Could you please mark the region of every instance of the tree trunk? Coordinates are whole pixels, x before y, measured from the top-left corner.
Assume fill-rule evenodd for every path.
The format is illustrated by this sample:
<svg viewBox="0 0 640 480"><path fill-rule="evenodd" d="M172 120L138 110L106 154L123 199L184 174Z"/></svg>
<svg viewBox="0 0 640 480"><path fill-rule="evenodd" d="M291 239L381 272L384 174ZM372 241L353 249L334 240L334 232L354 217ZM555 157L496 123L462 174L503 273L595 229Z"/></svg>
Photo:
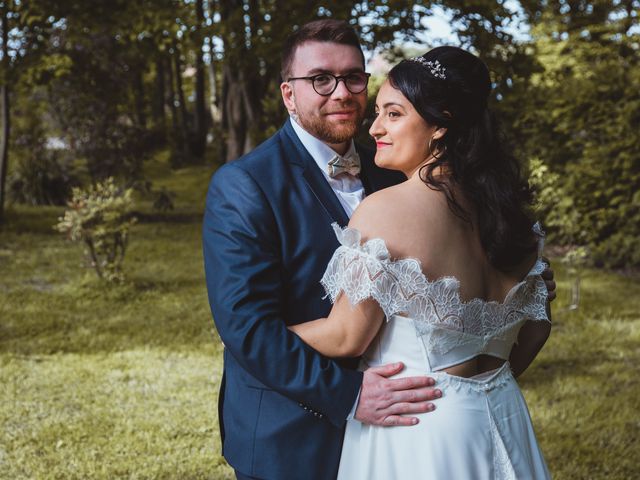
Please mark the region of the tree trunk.
<svg viewBox="0 0 640 480"><path fill-rule="evenodd" d="M196 47L195 102L194 129L194 136L192 144L192 151L195 157L203 158L206 147L206 142L207 130L210 122L207 116L205 93L205 68L202 53L204 38L202 34L202 26L204 23L204 15L203 0L196 0L196 11L197 21L195 38L196 40Z"/></svg>
<svg viewBox="0 0 640 480"><path fill-rule="evenodd" d="M0 120L2 128L0 142L0 222L4 221L4 208L6 193L6 183L10 134L10 130L9 75L8 36L8 15L6 2L3 1L0 14L1 18L2 38L2 85L0 88Z"/></svg>
<svg viewBox="0 0 640 480"><path fill-rule="evenodd" d="M155 63L156 67L155 84L152 108L154 126L164 134L166 131L166 122L165 105L166 101L165 82L165 67L162 54L158 54Z"/></svg>
<svg viewBox="0 0 640 480"><path fill-rule="evenodd" d="M137 68L133 73L134 76L133 81L134 98L136 110L136 125L142 129L146 129L147 119L145 109L145 101L143 77L143 73L141 69Z"/></svg>
<svg viewBox="0 0 640 480"><path fill-rule="evenodd" d="M163 59L166 63L165 71L167 75L167 93L166 102L171 113L172 129L169 136L171 140L171 146L172 150L170 158L170 163L173 168L182 167L186 161L185 152L186 148L185 141L183 134L183 129L176 104L176 92L174 86L174 74L171 59L167 54Z"/></svg>
<svg viewBox="0 0 640 480"><path fill-rule="evenodd" d="M247 47L247 41L250 37L252 44L254 32L250 31L244 35L238 35L238 32L245 32L248 26L245 22L244 2L236 0L220 1L221 21L228 26L227 30L232 35L226 34L223 38L225 59L222 69L223 84L222 117L222 124L226 134L226 161L229 162L250 151L255 145L252 135L257 128L257 121L261 109L260 96L262 81L258 72L257 58ZM251 19L251 12L246 13Z"/></svg>
<svg viewBox="0 0 640 480"><path fill-rule="evenodd" d="M190 125L189 124L189 118L186 105L182 80L182 64L177 42L174 40L173 51L174 68L175 88L175 92L177 96L179 113L180 115L181 133L183 141L185 145L189 140Z"/></svg>
<svg viewBox="0 0 640 480"><path fill-rule="evenodd" d="M218 124L221 120L221 113L219 105L216 72L216 63L213 57L213 39L210 39L211 51L211 59L208 70L209 76L210 93L209 97L210 107L209 105L210 113L211 117L214 124Z"/></svg>
<svg viewBox="0 0 640 480"><path fill-rule="evenodd" d="M223 126L227 132L226 145L226 162L232 161L241 156L244 152L245 137L247 133L247 122L242 99L242 87L239 82L234 76L229 65L226 62L223 66L223 86L224 90L223 117Z"/></svg>

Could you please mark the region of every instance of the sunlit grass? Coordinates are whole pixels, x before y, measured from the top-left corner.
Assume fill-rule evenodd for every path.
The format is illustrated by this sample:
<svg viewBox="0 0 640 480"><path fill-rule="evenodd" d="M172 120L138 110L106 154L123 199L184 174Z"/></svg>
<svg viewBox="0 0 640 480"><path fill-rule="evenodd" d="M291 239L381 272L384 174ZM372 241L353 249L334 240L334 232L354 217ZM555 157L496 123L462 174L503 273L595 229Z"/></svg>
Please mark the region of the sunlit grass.
<svg viewBox="0 0 640 480"><path fill-rule="evenodd" d="M551 337L531 368L520 381L529 404L537 434L554 477L565 479L627 479L637 477L640 434L640 419L638 415L640 383L637 372L640 361L640 284L638 280L599 271L587 271L583 278L580 308L576 311L556 313ZM567 305L568 282L560 280L560 295L555 310L560 310ZM558 278L563 279L561 270Z"/></svg>
<svg viewBox="0 0 640 480"><path fill-rule="evenodd" d="M133 228L124 266L126 282L106 289L82 257L82 246L68 242L51 228L63 209L13 207L9 222L0 232L0 479L102 479L125 478L208 479L231 478L231 471L221 456L217 425L217 394L221 368L221 347L208 309L201 254L200 221L210 168L194 167L173 172L157 161L150 164L155 188L165 187L176 193L175 209L164 216L151 211L149 197L140 202L141 221ZM520 379L538 436L553 474L556 479L627 479L636 476L640 437L638 366L640 362L640 280L597 271L584 272L580 309L572 312L559 312L568 304L569 281L556 261L560 290L551 338L530 370Z"/></svg>
<svg viewBox="0 0 640 480"><path fill-rule="evenodd" d="M104 287L82 255L82 245L70 243L51 228L63 209L14 207L10 210L10 222L0 230L0 382L0 479L102 479L125 478L208 479L231 478L231 471L220 454L217 414L217 396L221 372L221 345L213 326L207 302L201 252L200 221L210 168L198 167L172 172L157 164L152 166L165 175L165 187L176 193L175 209L164 216L152 211L150 198L138 202L141 220L133 229L123 268L127 278L123 284ZM153 185L159 189L162 179Z"/></svg>

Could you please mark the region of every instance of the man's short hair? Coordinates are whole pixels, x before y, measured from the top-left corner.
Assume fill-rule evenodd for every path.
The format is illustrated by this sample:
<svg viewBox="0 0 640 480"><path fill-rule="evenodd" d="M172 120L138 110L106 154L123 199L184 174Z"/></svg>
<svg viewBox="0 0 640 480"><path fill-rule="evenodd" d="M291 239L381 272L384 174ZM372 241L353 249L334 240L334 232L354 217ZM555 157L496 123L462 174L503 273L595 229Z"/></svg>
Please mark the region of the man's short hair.
<svg viewBox="0 0 640 480"><path fill-rule="evenodd" d="M284 44L282 54L281 73L282 81L286 81L291 75L291 68L297 47L308 41L331 42L346 45L353 46L358 49L362 57L363 66L364 68L364 57L357 34L353 28L346 21L331 19L321 19L304 24L287 38Z"/></svg>

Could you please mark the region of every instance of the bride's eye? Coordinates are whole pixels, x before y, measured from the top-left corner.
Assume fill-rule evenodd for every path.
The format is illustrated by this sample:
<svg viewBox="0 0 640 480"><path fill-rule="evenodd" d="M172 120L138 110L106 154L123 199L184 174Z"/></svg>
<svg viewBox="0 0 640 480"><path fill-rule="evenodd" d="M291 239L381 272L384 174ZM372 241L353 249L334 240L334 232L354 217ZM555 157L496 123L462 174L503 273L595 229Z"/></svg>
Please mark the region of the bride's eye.
<svg viewBox="0 0 640 480"><path fill-rule="evenodd" d="M399 112L391 111L389 111L388 114L389 117L394 118L399 117L401 116Z"/></svg>

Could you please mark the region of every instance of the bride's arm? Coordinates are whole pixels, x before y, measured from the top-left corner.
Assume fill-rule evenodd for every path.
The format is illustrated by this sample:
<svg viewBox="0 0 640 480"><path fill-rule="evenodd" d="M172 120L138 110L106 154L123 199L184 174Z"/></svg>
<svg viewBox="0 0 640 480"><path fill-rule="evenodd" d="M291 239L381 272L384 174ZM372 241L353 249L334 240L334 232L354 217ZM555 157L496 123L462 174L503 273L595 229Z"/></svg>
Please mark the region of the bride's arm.
<svg viewBox="0 0 640 480"><path fill-rule="evenodd" d="M384 313L378 302L370 298L360 302L353 306L344 292L338 296L328 317L288 327L306 343L319 352L330 357L356 357L362 355L379 330L384 318ZM396 227L388 224L389 220L398 216L386 210L395 203L387 200L381 196L382 191L367 196L358 207L351 218L348 226L359 231L361 235L361 242L365 242L369 238L384 238L383 232L393 232Z"/></svg>
<svg viewBox="0 0 640 480"><path fill-rule="evenodd" d="M328 317L303 323L288 327L306 343L319 352L330 357L356 357L362 355L377 333L382 323L384 316L381 308L375 300L369 299L363 301L354 306L351 305L346 295L341 294L336 301Z"/></svg>
<svg viewBox="0 0 640 480"><path fill-rule="evenodd" d="M517 377L527 369L544 345L548 338L551 330L551 322L543 320L529 320L520 329L517 342L513 347L509 358L509 362L514 376ZM551 314L548 302L547 305L547 316L551 321Z"/></svg>

